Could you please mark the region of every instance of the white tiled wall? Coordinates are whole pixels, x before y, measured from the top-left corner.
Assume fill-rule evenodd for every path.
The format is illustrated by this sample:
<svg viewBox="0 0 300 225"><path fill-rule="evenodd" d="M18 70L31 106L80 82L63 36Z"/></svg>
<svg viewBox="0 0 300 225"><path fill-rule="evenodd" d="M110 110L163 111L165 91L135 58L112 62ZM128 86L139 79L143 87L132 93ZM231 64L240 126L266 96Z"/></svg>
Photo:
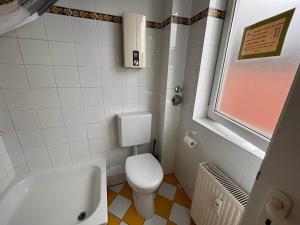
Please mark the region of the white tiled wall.
<svg viewBox="0 0 300 225"><path fill-rule="evenodd" d="M130 149L121 149L117 140L117 129L114 118L117 113L133 111L149 111L153 113L153 129L152 136L156 138L157 108L156 94L160 76L160 54L161 30L147 28L147 68L138 70L122 68L122 31L121 24L112 23L52 14L46 14L36 21L0 37L0 127L7 132L3 137L13 164L17 172L55 167L77 163L99 157L107 157L109 168L117 167L122 168ZM119 15L125 10L136 10L146 15L148 20L160 22L159 1L132 1L122 4L118 1L109 1L91 0L87 1L73 0L68 1L64 0L57 4L74 8ZM142 150L150 152L150 144Z"/></svg>
<svg viewBox="0 0 300 225"><path fill-rule="evenodd" d="M172 15L176 15L182 17L191 18L192 0L173 0L172 3ZM199 0L197 1L201 2Z"/></svg>
<svg viewBox="0 0 300 225"><path fill-rule="evenodd" d="M218 47L218 37L214 34L222 27L222 21L211 17L203 19L190 26L171 24L161 30L147 28L147 68L142 70L129 70L122 67L121 25L112 23L50 14L46 14L40 19L0 38L0 127L7 131L3 137L8 153L17 172L75 164L98 157L107 157L111 176L124 172L124 161L131 151L119 148L114 117L118 112L149 111L153 112L153 137L159 136L160 154L165 172L173 172L174 168L177 178L191 197L198 163L207 159L215 164L249 192L260 164L260 160L205 128L192 120L195 98L199 116L205 114L214 69L213 65ZM61 0L57 3L62 6L119 15L125 10L136 11L146 15L148 20L160 22L171 14L184 17L190 17L211 6L223 9L224 5L215 0L207 1L190 1L176 0L172 1L146 0L130 0L123 3L117 0L87 0ZM198 147L193 150L188 149L181 141L187 129L197 130ZM183 85L183 101L181 106L177 107L172 106L170 101L176 85ZM150 145L141 147L141 151L150 151ZM13 172L6 172L6 177L13 177Z"/></svg>
<svg viewBox="0 0 300 225"><path fill-rule="evenodd" d="M184 75L184 83L183 87L184 93L184 100L181 108L180 125L176 156L175 174L191 198L193 192L195 179L199 163L205 161L210 161L223 171L248 192L251 191L256 175L261 163L260 159L239 147L226 140L193 120L193 116L198 118L206 116L209 99L219 45L220 36L223 20L211 17L207 17L197 22L190 26L186 64ZM224 1L216 1L214 0L201 2L194 0L192 8L192 16L209 7L213 7L224 11ZM186 131L191 129L197 132L196 138L198 142L197 148L189 149L182 141Z"/></svg>
<svg viewBox="0 0 300 225"><path fill-rule="evenodd" d="M174 172L175 163L176 141L178 133L181 105L173 106L171 102L172 97L176 94L174 90L176 86L183 87L184 74L186 63L186 58L189 30L189 26L171 23L163 29L163 56L164 58L162 64L162 77L160 101L160 125L159 129L160 133L160 156L162 168L166 174ZM171 5L171 10L173 15L190 18L191 1L174 0ZM165 4L165 7L169 7L169 4ZM168 11L166 8L164 11Z"/></svg>
<svg viewBox="0 0 300 225"><path fill-rule="evenodd" d="M15 171L13 168L13 166L10 157L4 144L3 141L2 137L0 137L0 194L6 188L9 183L15 176Z"/></svg>
<svg viewBox="0 0 300 225"><path fill-rule="evenodd" d="M170 29L170 42L168 52L168 63L165 71L166 80L163 88L162 88L165 93L165 97L164 102L161 107L163 108L161 113L163 117L162 131L161 140L161 162L164 172L168 174L174 172L175 160L176 144L177 143L173 141L176 140L178 135L178 128L180 116L181 105L173 106L171 102L172 97L176 94L174 90L176 86L183 87L184 74L187 48L188 36L189 27L184 25L170 24L166 29Z"/></svg>

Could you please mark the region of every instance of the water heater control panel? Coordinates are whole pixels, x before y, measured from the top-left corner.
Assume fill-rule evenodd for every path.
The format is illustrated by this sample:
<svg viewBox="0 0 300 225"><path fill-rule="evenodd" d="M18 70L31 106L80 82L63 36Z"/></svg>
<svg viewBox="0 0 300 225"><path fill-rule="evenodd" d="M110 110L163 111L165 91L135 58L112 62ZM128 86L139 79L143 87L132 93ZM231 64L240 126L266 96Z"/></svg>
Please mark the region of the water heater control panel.
<svg viewBox="0 0 300 225"><path fill-rule="evenodd" d="M137 50L133 51L133 66L139 66L139 51L135 51Z"/></svg>

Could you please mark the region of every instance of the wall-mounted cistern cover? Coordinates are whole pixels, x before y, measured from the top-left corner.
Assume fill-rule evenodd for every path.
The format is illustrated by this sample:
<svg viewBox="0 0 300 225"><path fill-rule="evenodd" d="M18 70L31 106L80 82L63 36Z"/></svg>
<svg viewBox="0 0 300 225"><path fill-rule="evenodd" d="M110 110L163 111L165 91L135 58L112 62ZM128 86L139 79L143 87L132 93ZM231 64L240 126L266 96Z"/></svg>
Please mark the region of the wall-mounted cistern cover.
<svg viewBox="0 0 300 225"><path fill-rule="evenodd" d="M148 112L138 112L136 113L125 113L119 114L117 115L118 119L119 143L123 147L135 146L139 145L149 143L151 138L151 126L152 114Z"/></svg>

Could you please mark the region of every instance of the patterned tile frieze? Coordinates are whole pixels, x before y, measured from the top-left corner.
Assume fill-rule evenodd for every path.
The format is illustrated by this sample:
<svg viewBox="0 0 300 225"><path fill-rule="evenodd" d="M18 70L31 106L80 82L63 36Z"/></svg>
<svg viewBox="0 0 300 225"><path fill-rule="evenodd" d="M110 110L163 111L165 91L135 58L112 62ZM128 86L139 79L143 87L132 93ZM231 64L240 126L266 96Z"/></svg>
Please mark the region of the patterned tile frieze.
<svg viewBox="0 0 300 225"><path fill-rule="evenodd" d="M162 22L162 28L163 28L170 24L172 20L171 16L169 17Z"/></svg>
<svg viewBox="0 0 300 225"><path fill-rule="evenodd" d="M157 29L161 29L165 27L171 23L185 25L191 25L200 20L208 16L215 17L221 19L225 19L225 12L217 9L209 8L202 11L191 18L186 18L172 15L166 19L162 22L146 21L146 27L151 28ZM88 11L69 8L57 6L53 6L47 11L50 13L69 16L78 17L103 21L117 23L122 23L122 16L118 16L101 13ZM0 5L7 4L13 1L11 0L0 0Z"/></svg>
<svg viewBox="0 0 300 225"><path fill-rule="evenodd" d="M185 25L190 25L190 19L188 18L181 17L172 15L171 18L171 23Z"/></svg>
<svg viewBox="0 0 300 225"><path fill-rule="evenodd" d="M208 10L208 16L215 17L220 19L224 19L225 17L225 11L220 10L211 8Z"/></svg>
<svg viewBox="0 0 300 225"><path fill-rule="evenodd" d="M0 5L4 5L9 3L13 1L14 0L0 0Z"/></svg>
<svg viewBox="0 0 300 225"><path fill-rule="evenodd" d="M73 13L72 12L69 8L67 8L57 6L53 6L47 11L50 13L62 15L66 15L69 16Z"/></svg>
<svg viewBox="0 0 300 225"><path fill-rule="evenodd" d="M151 28L157 29L161 29L165 27L171 23L185 25L191 25L196 22L208 16L217 17L215 18L224 19L225 17L225 12L217 9L210 8L202 11L191 18L186 18L173 15L172 15L166 19L162 22L160 22L146 21L146 27ZM118 16L101 13L75 9L56 6L52 6L49 10L48 12L50 13L78 17L89 19L94 19L102 21L117 23L122 23L122 16Z"/></svg>
<svg viewBox="0 0 300 225"><path fill-rule="evenodd" d="M162 27L162 23L158 22L146 21L146 27L151 28L157 29L161 29Z"/></svg>
<svg viewBox="0 0 300 225"><path fill-rule="evenodd" d="M169 17L162 22L162 28L163 28L170 24L171 23L185 25L190 25L190 19L188 18L181 17L173 15Z"/></svg>
<svg viewBox="0 0 300 225"><path fill-rule="evenodd" d="M96 16L96 20L99 20L109 22L118 23L122 23L122 16L117 16L106 14L100 13L96 13L97 17Z"/></svg>
<svg viewBox="0 0 300 225"><path fill-rule="evenodd" d="M95 12L86 11L82 10L72 9L70 7L69 11L70 9L71 13L70 15L74 17L77 17L89 19L93 19L93 20L97 19L97 13Z"/></svg>
<svg viewBox="0 0 300 225"><path fill-rule="evenodd" d="M208 9L206 9L198 13L194 16L192 17L190 23L191 25L204 18L208 16Z"/></svg>
<svg viewBox="0 0 300 225"><path fill-rule="evenodd" d="M190 19L190 25L191 25L202 19L208 17L206 16L216 17L214 18L224 19L225 17L225 11L218 10L218 9L217 9L210 8L206 9L197 14Z"/></svg>

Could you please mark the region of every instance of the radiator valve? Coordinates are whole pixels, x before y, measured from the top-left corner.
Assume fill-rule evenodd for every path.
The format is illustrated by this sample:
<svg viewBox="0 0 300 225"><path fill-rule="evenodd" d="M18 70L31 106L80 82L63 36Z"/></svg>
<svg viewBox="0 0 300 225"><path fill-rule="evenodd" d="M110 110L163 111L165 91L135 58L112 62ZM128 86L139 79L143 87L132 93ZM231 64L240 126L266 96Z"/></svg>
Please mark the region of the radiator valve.
<svg viewBox="0 0 300 225"><path fill-rule="evenodd" d="M221 213L221 212L223 204L223 199L219 198L216 198L214 206L214 209L218 217L220 215Z"/></svg>

